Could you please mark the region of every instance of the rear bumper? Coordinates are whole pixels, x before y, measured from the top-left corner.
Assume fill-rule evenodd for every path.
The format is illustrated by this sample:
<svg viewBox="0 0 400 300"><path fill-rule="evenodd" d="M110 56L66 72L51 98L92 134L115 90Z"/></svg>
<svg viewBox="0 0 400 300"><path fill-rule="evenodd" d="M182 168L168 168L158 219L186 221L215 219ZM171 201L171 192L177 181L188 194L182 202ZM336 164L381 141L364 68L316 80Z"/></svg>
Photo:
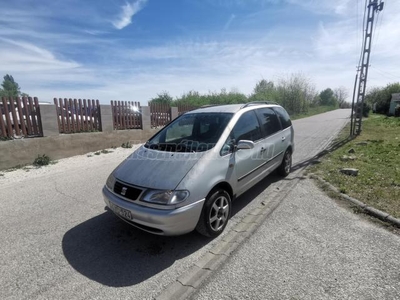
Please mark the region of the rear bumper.
<svg viewBox="0 0 400 300"><path fill-rule="evenodd" d="M193 231L197 224L202 210L205 199L200 200L196 202L180 208L168 210L157 209L143 206L123 200L109 191L106 187L103 187L103 194L106 205L119 217L128 223L138 228L151 233L161 235L181 235Z"/></svg>

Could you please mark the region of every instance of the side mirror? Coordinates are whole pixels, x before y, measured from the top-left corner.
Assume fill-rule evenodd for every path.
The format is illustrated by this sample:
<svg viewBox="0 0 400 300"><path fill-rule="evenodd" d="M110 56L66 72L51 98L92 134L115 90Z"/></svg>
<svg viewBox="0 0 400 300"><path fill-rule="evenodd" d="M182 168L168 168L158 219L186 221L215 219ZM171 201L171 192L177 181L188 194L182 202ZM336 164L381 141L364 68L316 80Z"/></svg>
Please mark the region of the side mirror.
<svg viewBox="0 0 400 300"><path fill-rule="evenodd" d="M236 148L236 149L240 150L240 149L244 150L249 149L253 149L255 146L254 142L249 140L240 140L237 145Z"/></svg>

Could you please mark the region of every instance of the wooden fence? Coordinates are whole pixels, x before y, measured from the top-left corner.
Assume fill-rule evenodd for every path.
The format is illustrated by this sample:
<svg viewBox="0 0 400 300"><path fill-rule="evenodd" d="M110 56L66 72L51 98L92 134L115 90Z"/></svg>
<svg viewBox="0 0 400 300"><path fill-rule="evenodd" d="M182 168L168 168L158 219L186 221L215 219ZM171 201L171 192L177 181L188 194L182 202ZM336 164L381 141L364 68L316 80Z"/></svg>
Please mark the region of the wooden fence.
<svg viewBox="0 0 400 300"><path fill-rule="evenodd" d="M39 102L37 98L27 97L20 98L18 97L12 98L2 97L0 100L0 139L11 139L21 137L28 137L43 136L42 120L40 112ZM56 110L56 114L54 119L48 114L52 111L45 110L46 116L53 120L45 120L44 124L53 128L58 125L59 133L66 134L84 132L102 131L101 121L100 106L99 100L62 98L54 98L54 102ZM143 129L142 109L139 102L123 101L111 101L112 119L114 130L132 129ZM169 123L176 112L180 115L197 107L186 104L181 104L172 110L168 104L153 103L149 102L151 128L155 128L162 127Z"/></svg>
<svg viewBox="0 0 400 300"><path fill-rule="evenodd" d="M142 129L142 118L141 111L140 102L123 101L111 101L112 114L113 118L113 126L114 130L135 129Z"/></svg>
<svg viewBox="0 0 400 300"><path fill-rule="evenodd" d="M150 111L151 119L151 127L155 128L164 126L170 122L171 120L171 108L168 104L154 103L149 102Z"/></svg>
<svg viewBox="0 0 400 300"><path fill-rule="evenodd" d="M13 138L22 136L26 137L43 136L40 112L38 101L36 97L32 99L32 97L2 97L0 104L0 138Z"/></svg>
<svg viewBox="0 0 400 300"><path fill-rule="evenodd" d="M101 131L100 107L99 100L89 100L83 99L83 101L80 99L76 99L58 98L60 99L54 98L54 103L56 107L58 118L58 125L60 133L69 133L84 132Z"/></svg>
<svg viewBox="0 0 400 300"><path fill-rule="evenodd" d="M192 105L186 104L182 103L184 104L178 104L178 114L179 116L187 112L198 108L198 107Z"/></svg>

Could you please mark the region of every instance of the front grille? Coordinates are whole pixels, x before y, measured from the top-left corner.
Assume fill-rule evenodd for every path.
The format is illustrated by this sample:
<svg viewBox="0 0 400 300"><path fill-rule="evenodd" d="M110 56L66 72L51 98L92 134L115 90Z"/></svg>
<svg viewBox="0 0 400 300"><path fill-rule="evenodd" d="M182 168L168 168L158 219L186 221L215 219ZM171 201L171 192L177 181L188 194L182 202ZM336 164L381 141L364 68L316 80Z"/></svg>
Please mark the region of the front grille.
<svg viewBox="0 0 400 300"><path fill-rule="evenodd" d="M130 186L127 185L118 181L116 181L114 187L114 193L115 193L124 197L131 200L137 200L140 195L142 192L142 190L141 189Z"/></svg>

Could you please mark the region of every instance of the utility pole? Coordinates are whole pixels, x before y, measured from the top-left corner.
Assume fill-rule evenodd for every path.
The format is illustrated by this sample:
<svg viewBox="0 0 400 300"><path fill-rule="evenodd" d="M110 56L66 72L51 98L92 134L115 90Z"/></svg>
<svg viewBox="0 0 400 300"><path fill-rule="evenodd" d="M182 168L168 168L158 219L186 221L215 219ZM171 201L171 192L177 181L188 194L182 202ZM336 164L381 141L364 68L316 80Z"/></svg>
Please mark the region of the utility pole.
<svg viewBox="0 0 400 300"><path fill-rule="evenodd" d="M378 0L368 0L367 11L368 9L367 15L363 48L361 65L358 68L357 73L360 72L358 87L357 97L356 104L352 106L352 121L355 121L351 123L354 128L352 128L352 135L359 135L362 130L362 120L364 103L368 71L371 49L372 36L375 13L382 11L384 4L383 0L380 0L378 5ZM353 96L353 103L354 101L354 94ZM353 109L355 111L353 114Z"/></svg>

